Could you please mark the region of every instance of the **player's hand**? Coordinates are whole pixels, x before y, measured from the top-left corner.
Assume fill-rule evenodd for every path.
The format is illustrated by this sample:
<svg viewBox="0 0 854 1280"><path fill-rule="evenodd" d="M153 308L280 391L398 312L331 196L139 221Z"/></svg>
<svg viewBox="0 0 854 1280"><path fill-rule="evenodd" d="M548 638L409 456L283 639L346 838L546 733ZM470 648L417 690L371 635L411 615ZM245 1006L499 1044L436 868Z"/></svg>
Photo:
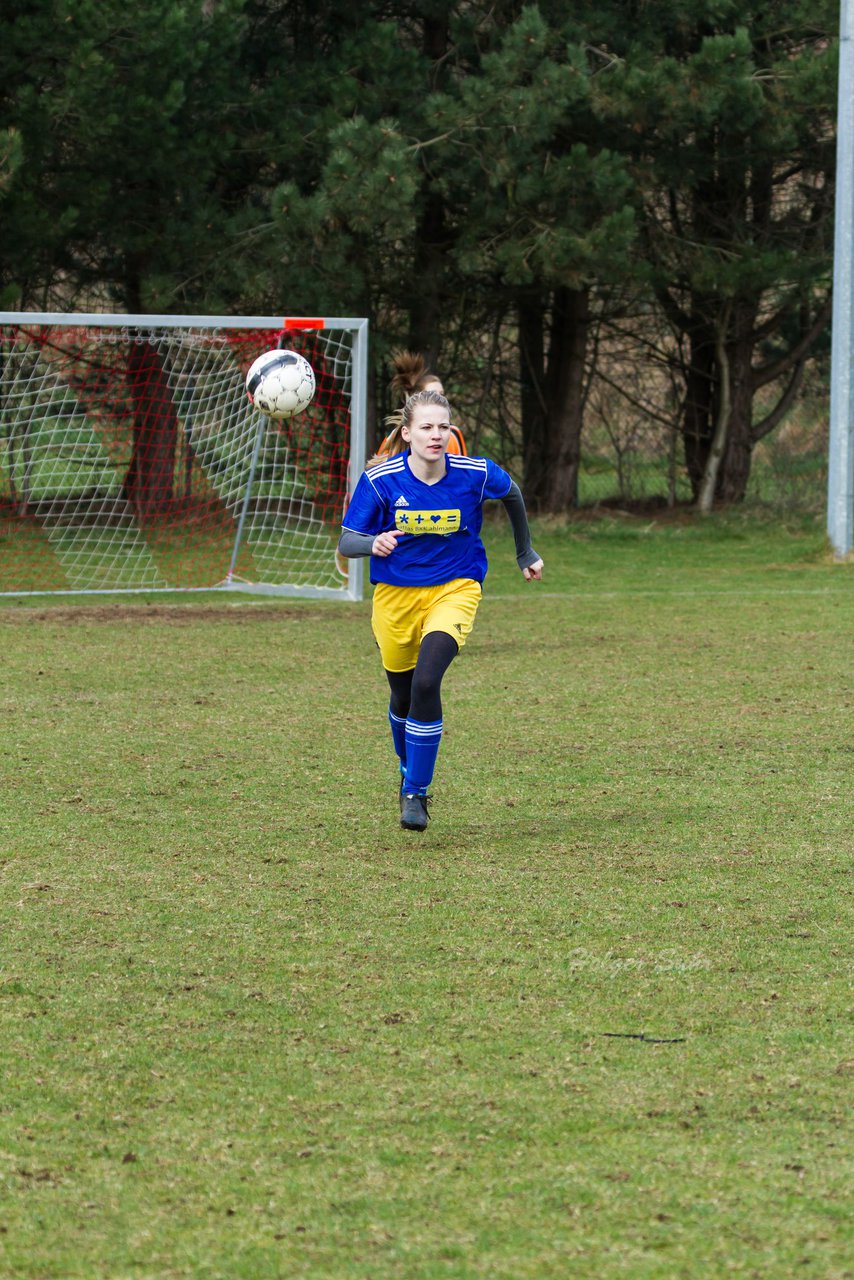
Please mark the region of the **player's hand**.
<svg viewBox="0 0 854 1280"><path fill-rule="evenodd" d="M398 538L403 536L402 531L398 530L390 530L379 534L374 540L372 547L372 554L379 557L383 558L392 554L396 547Z"/></svg>
<svg viewBox="0 0 854 1280"><path fill-rule="evenodd" d="M529 581L542 579L543 563L541 558L531 566L522 570L524 578Z"/></svg>

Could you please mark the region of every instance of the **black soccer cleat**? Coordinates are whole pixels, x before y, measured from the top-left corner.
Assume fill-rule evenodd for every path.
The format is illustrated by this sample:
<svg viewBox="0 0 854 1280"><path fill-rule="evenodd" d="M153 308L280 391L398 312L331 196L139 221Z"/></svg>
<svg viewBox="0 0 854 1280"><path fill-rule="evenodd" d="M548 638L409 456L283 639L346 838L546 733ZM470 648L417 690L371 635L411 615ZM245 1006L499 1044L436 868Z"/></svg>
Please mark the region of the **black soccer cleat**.
<svg viewBox="0 0 854 1280"><path fill-rule="evenodd" d="M422 794L402 794L400 823L402 828L415 831L424 831L429 823L428 802L432 797Z"/></svg>

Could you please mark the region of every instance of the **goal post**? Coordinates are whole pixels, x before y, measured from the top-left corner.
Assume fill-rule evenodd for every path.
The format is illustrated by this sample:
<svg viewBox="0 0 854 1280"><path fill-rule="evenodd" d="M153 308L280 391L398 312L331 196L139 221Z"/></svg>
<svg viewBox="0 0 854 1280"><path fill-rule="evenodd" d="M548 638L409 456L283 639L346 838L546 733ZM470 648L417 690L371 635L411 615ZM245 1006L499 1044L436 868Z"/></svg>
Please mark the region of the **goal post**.
<svg viewBox="0 0 854 1280"><path fill-rule="evenodd" d="M366 458L367 349L368 321L362 318L252 317L0 312L0 595L223 591L358 600L364 595L362 561L341 561L335 554L343 509ZM272 420L254 409L244 389L247 370L258 354L282 345L303 354L314 370L317 390L309 409L289 420Z"/></svg>

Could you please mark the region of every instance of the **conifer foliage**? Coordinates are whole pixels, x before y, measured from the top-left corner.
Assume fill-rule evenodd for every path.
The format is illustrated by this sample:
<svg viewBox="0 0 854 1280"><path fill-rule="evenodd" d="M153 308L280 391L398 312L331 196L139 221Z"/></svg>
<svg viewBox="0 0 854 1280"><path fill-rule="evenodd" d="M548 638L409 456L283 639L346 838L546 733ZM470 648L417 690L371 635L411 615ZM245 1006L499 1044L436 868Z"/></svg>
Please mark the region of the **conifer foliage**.
<svg viewBox="0 0 854 1280"><path fill-rule="evenodd" d="M357 13L343 0L73 0L40 6L9 0L0 16L0 304L16 308L116 307L134 311L365 314L372 321L376 410L382 412L385 352L400 342L420 350L475 403L492 375L497 334L514 349L517 419L489 424L522 471L530 504L560 512L576 503L586 410L597 375L597 336L617 315L649 316L670 335L664 347L681 395L678 424L686 473L699 503L744 496L754 446L783 419L828 317L834 158L836 8L827 1L780 0L760 7L742 0L693 0L679 5L600 0L595 4L364 0Z"/></svg>

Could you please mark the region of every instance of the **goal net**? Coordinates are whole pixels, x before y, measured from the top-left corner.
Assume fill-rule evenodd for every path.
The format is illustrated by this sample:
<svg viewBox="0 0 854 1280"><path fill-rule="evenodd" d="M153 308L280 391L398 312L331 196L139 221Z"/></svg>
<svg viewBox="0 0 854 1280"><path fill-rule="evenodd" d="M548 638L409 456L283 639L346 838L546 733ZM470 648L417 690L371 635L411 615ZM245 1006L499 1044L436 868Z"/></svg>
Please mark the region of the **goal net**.
<svg viewBox="0 0 854 1280"><path fill-rule="evenodd" d="M350 477L358 474L364 461L367 322L361 319L304 319L0 313L0 594L238 590L293 595L362 598L361 562L340 562L335 552ZM245 392L245 374L256 356L282 345L304 355L315 371L317 392L308 410L290 420L271 420L254 409Z"/></svg>

